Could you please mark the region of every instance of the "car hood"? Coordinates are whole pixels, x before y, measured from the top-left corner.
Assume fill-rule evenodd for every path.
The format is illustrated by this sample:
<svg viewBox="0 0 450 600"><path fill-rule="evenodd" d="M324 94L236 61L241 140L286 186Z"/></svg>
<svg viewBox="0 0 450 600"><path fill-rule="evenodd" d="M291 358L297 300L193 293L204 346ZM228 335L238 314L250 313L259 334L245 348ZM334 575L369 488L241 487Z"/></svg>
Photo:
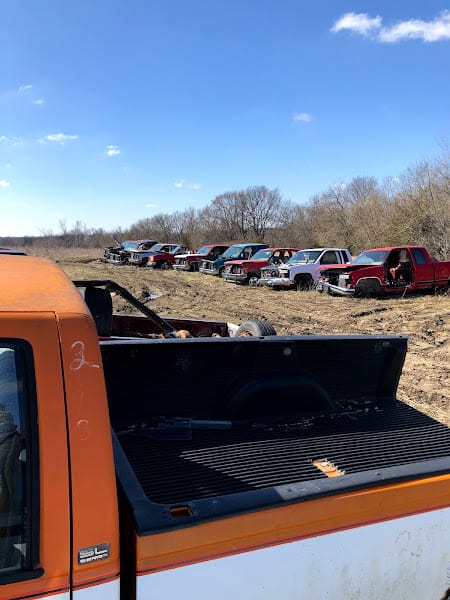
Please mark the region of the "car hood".
<svg viewBox="0 0 450 600"><path fill-rule="evenodd" d="M267 260L261 259L257 260L253 260L249 259L250 260L226 260L227 264L227 265L232 264L245 265L256 264L260 266L263 265L267 265L269 264Z"/></svg>
<svg viewBox="0 0 450 600"><path fill-rule="evenodd" d="M189 254L179 254L178 253L177 258L183 258L183 259L188 257L204 259L205 258L209 255L205 254L202 254L193 253Z"/></svg>
<svg viewBox="0 0 450 600"><path fill-rule="evenodd" d="M324 265L319 268L321 272L328 270L332 270L351 271L374 266L380 266L378 265L367 265L350 263L348 264L343 264L340 263L336 264Z"/></svg>

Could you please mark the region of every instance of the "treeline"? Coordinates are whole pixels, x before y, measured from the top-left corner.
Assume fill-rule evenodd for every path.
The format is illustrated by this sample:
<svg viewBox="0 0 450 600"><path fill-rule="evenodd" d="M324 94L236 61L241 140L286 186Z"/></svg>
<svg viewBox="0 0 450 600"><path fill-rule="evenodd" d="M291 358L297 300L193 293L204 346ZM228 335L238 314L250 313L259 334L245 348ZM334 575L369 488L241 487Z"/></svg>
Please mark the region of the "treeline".
<svg viewBox="0 0 450 600"><path fill-rule="evenodd" d="M450 167L449 152L443 151L442 155L432 162L426 161L410 169L400 177L379 183L374 177L355 177L350 183L334 185L311 198L307 204L301 205L284 199L278 189L269 189L264 186L254 186L243 190L227 192L216 197L203 209L190 208L172 213L161 213L138 221L129 227L109 232L102 229L89 229L80 221L70 228L61 220L59 233L45 232L39 237L0 238L0 245L28 247L34 246L97 247L111 245L113 237L119 240L149 238L164 242L179 242L190 248L197 248L208 242L264 241L272 245L287 245L296 247L337 246L348 247L354 255L365 248L392 245L425 245L436 259L450 259Z"/></svg>

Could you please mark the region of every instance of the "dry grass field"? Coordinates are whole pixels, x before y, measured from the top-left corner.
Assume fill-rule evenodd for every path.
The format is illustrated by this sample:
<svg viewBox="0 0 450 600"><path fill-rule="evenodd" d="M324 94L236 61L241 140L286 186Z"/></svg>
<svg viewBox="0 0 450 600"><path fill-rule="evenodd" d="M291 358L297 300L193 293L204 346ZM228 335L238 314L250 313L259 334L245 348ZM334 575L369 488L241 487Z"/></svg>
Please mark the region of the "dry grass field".
<svg viewBox="0 0 450 600"><path fill-rule="evenodd" d="M179 316L224 320L239 323L249 318L265 319L272 323L279 334L401 334L409 337L409 349L398 393L400 399L450 425L450 294L412 296L403 298L371 299L336 298L316 292L274 291L262 288L252 288L226 284L217 278L196 273L181 273L174 271L156 271L152 269L110 265L100 261L101 251L90 252L83 256L67 253L52 256L72 279L111 279L126 287L142 301L150 293L159 297L149 302L151 307L162 316ZM125 306L119 303L116 310L125 310ZM352 368L349 364L349 377Z"/></svg>

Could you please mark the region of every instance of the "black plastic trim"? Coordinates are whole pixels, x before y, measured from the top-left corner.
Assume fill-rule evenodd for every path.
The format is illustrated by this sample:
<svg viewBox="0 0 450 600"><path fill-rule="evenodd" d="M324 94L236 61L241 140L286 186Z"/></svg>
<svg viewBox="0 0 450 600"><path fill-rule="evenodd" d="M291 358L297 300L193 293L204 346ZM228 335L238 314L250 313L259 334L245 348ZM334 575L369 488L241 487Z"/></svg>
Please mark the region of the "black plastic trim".
<svg viewBox="0 0 450 600"><path fill-rule="evenodd" d="M189 501L182 506L189 506L192 516L181 517L173 517L170 511L175 505L153 503L146 497L124 453L116 436L113 431L113 446L117 478L132 512L138 536L148 535L170 530L183 528L214 520L306 501L322 497L350 492L355 490L422 478L428 478L450 473L450 457L373 470L338 477L295 483L198 500Z"/></svg>
<svg viewBox="0 0 450 600"><path fill-rule="evenodd" d="M3 574L0 579L0 586L20 582L40 578L44 573L44 568L38 568L31 571L24 570L22 571L7 573ZM34 595L29 597L35 597ZM20 598L24 598L22 595Z"/></svg>

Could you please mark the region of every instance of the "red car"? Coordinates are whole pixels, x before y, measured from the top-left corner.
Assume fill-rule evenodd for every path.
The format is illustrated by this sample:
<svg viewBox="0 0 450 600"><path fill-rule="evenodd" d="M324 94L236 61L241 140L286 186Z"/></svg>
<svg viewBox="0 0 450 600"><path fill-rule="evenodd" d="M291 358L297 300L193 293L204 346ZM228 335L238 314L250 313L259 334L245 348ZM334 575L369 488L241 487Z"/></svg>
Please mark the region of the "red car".
<svg viewBox="0 0 450 600"><path fill-rule="evenodd" d="M164 269L171 268L175 261L175 256L186 252L186 247L176 244L155 244L146 255L147 260L146 265L148 267Z"/></svg>
<svg viewBox="0 0 450 600"><path fill-rule="evenodd" d="M299 249L295 248L282 248L277 247L273 248L265 248L260 250L249 259L245 260L239 260L227 261L222 276L226 282L241 283L256 284L261 275L261 268L272 264L277 265L288 261L291 256Z"/></svg>
<svg viewBox="0 0 450 600"><path fill-rule="evenodd" d="M173 268L177 270L191 271L199 271L199 267L202 260L209 260L214 261L226 251L229 247L229 244L210 244L204 246L194 253L188 254L180 254L176 256Z"/></svg>

